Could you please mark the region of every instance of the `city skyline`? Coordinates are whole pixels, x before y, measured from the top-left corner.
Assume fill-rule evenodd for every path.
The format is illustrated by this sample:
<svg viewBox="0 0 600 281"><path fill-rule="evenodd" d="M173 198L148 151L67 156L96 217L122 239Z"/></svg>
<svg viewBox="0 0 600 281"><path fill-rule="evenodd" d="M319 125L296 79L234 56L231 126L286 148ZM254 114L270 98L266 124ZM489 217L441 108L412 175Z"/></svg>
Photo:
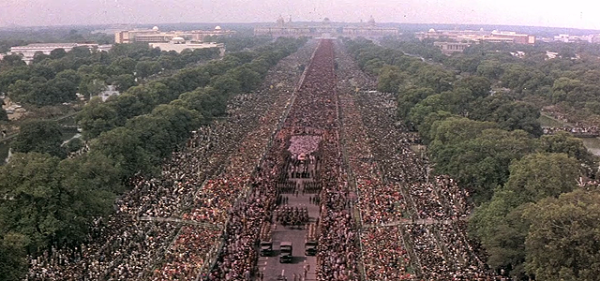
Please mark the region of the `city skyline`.
<svg viewBox="0 0 600 281"><path fill-rule="evenodd" d="M452 24L512 25L593 29L600 30L600 19L592 13L596 10L600 10L600 3L580 0L549 4L545 1L537 0L526 1L506 0L501 2L476 0L436 0L376 1L340 0L331 1L317 0L300 1L254 0L223 0L216 2L201 0L181 0L174 2L167 0L5 0L0 2L0 26L45 26L68 25L171 23L191 22L214 23L237 23L274 22L279 16L296 21L320 21L327 17L336 22L353 22L366 21L372 16L379 22L409 23Z"/></svg>

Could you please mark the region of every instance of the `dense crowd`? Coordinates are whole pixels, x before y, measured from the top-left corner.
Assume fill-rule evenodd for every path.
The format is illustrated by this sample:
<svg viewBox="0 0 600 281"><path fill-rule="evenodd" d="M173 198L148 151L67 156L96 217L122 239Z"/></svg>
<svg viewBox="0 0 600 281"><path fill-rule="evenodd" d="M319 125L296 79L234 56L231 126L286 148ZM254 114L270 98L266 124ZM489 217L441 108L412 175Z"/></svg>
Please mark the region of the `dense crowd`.
<svg viewBox="0 0 600 281"><path fill-rule="evenodd" d="M317 275L319 280L356 280L356 242L356 234L343 191L345 184L339 164L339 149L336 131L337 127L337 110L335 97L332 93L335 85L333 66L333 47L330 41L322 41L314 54L314 59L308 67L303 81L300 85L293 102L282 125L275 136L271 146L258 170L251 179L253 188L248 198L232 209L227 226L225 246L219 260L208 278L210 280L247 280L252 276L257 276L256 263L257 254L255 248L261 225L268 221L296 217L308 219L300 210L282 207L275 212L275 205L280 201L278 193L298 192L298 187L286 178L302 177L307 173L315 173L314 168L310 163L322 162L322 169L318 171L318 183L308 186L307 191L314 192L316 186L325 186L332 187L321 193L321 199L314 202L323 202L320 220L322 232L319 241L319 249ZM317 152L318 162L313 154L319 142L324 143Z"/></svg>
<svg viewBox="0 0 600 281"><path fill-rule="evenodd" d="M225 170L227 177L249 177L248 184L251 188L244 192L243 200L239 200L236 205L228 210L228 219L225 230L224 245L215 264L210 273L202 277L207 280L249 280L257 275L257 263L258 254L254 246L259 238L261 226L271 218L278 197L275 187L286 181L279 176L282 172L282 166L276 164L284 162L284 156L281 152L285 150L285 142L281 135L284 130L280 130L290 111L295 97L291 96L292 100L284 104L274 103L262 110L264 114L260 119L258 128L246 137L238 150L230 159L230 163ZM304 59L308 58L307 53L303 53ZM304 52L310 48L303 48Z"/></svg>
<svg viewBox="0 0 600 281"><path fill-rule="evenodd" d="M363 226L360 239L366 278L370 280L484 280L493 278L478 257L478 250L473 248L465 236L465 219L470 211L467 192L457 186L454 180L446 176L429 177L427 160L413 152L411 144L420 142L396 118L396 105L391 95L366 90L356 91L357 83L363 82L369 88L369 80L343 52L339 52L338 61L339 90L344 128L344 140L348 164L354 179Z"/></svg>

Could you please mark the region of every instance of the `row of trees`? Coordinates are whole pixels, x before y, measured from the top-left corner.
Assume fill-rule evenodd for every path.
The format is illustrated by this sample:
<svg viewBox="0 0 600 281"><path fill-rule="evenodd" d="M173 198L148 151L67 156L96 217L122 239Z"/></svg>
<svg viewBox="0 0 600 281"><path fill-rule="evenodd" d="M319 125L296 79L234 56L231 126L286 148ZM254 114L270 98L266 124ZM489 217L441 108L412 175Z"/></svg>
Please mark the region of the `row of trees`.
<svg viewBox="0 0 600 281"><path fill-rule="evenodd" d="M188 75L173 77L173 81L184 84L197 85L180 94L163 84L161 92L154 90L153 95L143 96L131 96L135 103L124 105L120 110L141 110L123 115L123 125L106 128L93 137L88 133L90 152L74 158L62 159L51 154L57 143L49 140L43 143L39 134L35 143L26 142L19 136L17 143L22 144L26 153L15 153L7 165L0 167L0 236L0 276L14 277L6 280L19 280L27 266L26 254L35 255L51 246L77 246L86 241L90 223L95 218L108 215L112 212L115 198L127 190L126 181L134 175L158 174L161 161L166 158L190 136L190 132L209 122L211 117L225 115L227 100L234 95L256 89L270 67L305 43L302 39L281 39L259 50L246 53L245 59L235 57L242 62L230 68L225 67L235 58L229 58L208 69L215 72L213 76L192 70ZM49 130L38 129L33 131L41 134ZM111 123L97 117L96 122ZM102 110L109 110L114 105L110 104ZM185 86L173 84L179 88ZM140 86L152 88L156 86Z"/></svg>
<svg viewBox="0 0 600 281"><path fill-rule="evenodd" d="M132 117L147 113L158 105L167 103L177 98L183 93L198 90L208 92L215 91L233 94L251 90L258 86L267 70L282 57L294 50L296 42L281 39L272 45L258 48L254 51L247 51L228 54L221 60L215 60L200 66L185 69L174 75L156 80L146 84L133 87L120 96L109 99L106 103L97 100L93 100L85 106L78 116L78 120L86 139L94 138L100 134L113 128L125 125L126 121ZM224 102L221 106L212 108L204 117L208 119L224 114ZM208 86L211 89L202 89Z"/></svg>
<svg viewBox="0 0 600 281"><path fill-rule="evenodd" d="M418 130L424 143L428 145L428 154L435 166L435 173L450 175L473 194L474 203L478 206L469 222L470 233L481 242L489 255L488 264L496 269L503 269L511 275L524 280L536 277L540 280L593 280L599 271L593 270L600 248L596 243L586 240L593 238L600 228L587 222L594 220L600 213L593 213L599 203L588 198L598 198L600 192L578 189L577 181L581 175L593 176L594 159L579 140L566 133L541 137L542 132L538 121L540 106L531 103L533 94L524 93L519 75L508 74L500 65L501 71L482 71L490 63L483 61L471 62L476 66L473 73L460 68L472 58L468 55L457 55L438 60L441 64L404 55L398 48L408 44L387 42L388 48L378 46L367 41L347 41L346 45L364 71L378 77L378 90L397 94L398 116L411 127ZM504 90L491 91L493 86L511 87ZM560 87L565 84L561 77L553 83ZM482 56L478 51L470 50L477 57ZM507 59L517 61L509 53Z"/></svg>
<svg viewBox="0 0 600 281"><path fill-rule="evenodd" d="M7 93L10 98L17 102L40 106L58 104L75 100L77 91L86 96L96 95L104 89L107 84L114 84L119 91L124 91L137 84L138 81L163 72L183 68L188 65L213 59L218 57L219 51L215 49L185 50L180 54L173 52L162 52L158 49L150 49L147 44L117 44L108 52L102 52L92 51L84 47L77 47L67 53L62 49L56 49L48 55L41 53L36 54L31 65L25 65L18 55L10 55L4 58L0 64L0 92Z"/></svg>

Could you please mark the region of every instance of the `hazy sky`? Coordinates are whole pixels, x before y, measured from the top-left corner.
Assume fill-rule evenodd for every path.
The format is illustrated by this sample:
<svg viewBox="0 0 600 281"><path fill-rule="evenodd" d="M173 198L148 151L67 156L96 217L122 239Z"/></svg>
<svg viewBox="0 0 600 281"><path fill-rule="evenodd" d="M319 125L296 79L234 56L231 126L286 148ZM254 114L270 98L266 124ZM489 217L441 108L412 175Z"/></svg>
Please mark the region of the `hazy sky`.
<svg viewBox="0 0 600 281"><path fill-rule="evenodd" d="M600 1L596 0L401 0L224 0L217 1L208 0L0 0L0 26L15 25L29 26L50 25L136 23L167 23L190 22L218 23L235 22L273 22L281 15L287 19L290 15L294 21L321 21L325 16L336 22L352 22L367 21L371 15L379 22L415 23L492 24L525 25L600 29Z"/></svg>

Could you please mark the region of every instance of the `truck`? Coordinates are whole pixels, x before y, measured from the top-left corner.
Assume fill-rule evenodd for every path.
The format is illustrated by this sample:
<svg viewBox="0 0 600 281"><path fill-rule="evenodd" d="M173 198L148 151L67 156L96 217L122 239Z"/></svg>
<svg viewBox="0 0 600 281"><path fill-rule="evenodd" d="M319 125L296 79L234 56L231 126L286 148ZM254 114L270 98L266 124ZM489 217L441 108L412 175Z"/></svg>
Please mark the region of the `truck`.
<svg viewBox="0 0 600 281"><path fill-rule="evenodd" d="M293 248L292 243L287 241L284 241L280 243L280 249L279 262L282 263L291 263L293 258L292 254Z"/></svg>
<svg viewBox="0 0 600 281"><path fill-rule="evenodd" d="M305 240L305 255L308 256L315 256L317 253L318 239L317 230L317 226L314 222L308 225L308 227L307 232Z"/></svg>
<svg viewBox="0 0 600 281"><path fill-rule="evenodd" d="M264 222L262 226L261 226L259 239L260 243L260 255L263 256L269 256L272 254L273 250L272 243L271 228L271 224L268 222Z"/></svg>

